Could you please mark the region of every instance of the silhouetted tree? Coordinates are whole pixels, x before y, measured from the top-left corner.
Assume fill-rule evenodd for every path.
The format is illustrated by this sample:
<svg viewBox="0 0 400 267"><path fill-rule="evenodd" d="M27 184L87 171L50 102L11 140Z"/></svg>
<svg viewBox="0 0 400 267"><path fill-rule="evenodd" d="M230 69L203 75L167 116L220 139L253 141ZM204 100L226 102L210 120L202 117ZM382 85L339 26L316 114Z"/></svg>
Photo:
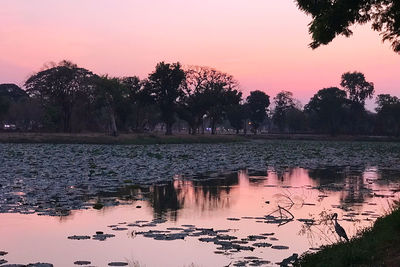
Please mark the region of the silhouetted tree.
<svg viewBox="0 0 400 267"><path fill-rule="evenodd" d="M24 91L23 97L14 98L14 100L9 98L7 104L8 102L8 112L4 115L3 119L8 122L16 125L17 129L22 130L36 130L40 128L43 122L43 110L40 103L38 99L30 98Z"/></svg>
<svg viewBox="0 0 400 267"><path fill-rule="evenodd" d="M377 115L377 122L381 125L382 129L381 130L385 133L398 136L400 135L400 100L398 97L387 94L379 94L376 99L377 109L376 107Z"/></svg>
<svg viewBox="0 0 400 267"><path fill-rule="evenodd" d="M227 114L231 107L240 103L242 94L237 89L233 89L229 83L230 80L228 78L228 83L223 82L217 83L212 85L210 89L205 92L206 97L207 101L207 115L210 120L211 126L212 134L216 134L216 128L217 124L222 122L223 120L227 118Z"/></svg>
<svg viewBox="0 0 400 267"><path fill-rule="evenodd" d="M261 91L257 90L256 91L252 91L248 97L247 96L247 101L249 109L249 116L254 134L256 134L257 130L267 117L267 109L270 104L269 96L265 93Z"/></svg>
<svg viewBox="0 0 400 267"><path fill-rule="evenodd" d="M274 103L275 107L274 109L272 118L274 123L276 124L281 132L284 131L286 125L287 115L288 111L294 108L295 108L295 101L291 92L287 91L283 91L279 93L278 93L276 97L274 97Z"/></svg>
<svg viewBox="0 0 400 267"><path fill-rule="evenodd" d="M374 93L374 84L371 82L367 82L363 73L357 72L347 72L342 75L340 84L348 93L348 98L354 103L358 105L364 109L365 103L366 98L372 98Z"/></svg>
<svg viewBox="0 0 400 267"><path fill-rule="evenodd" d="M195 134L203 121L203 117L206 115L209 103L207 99L206 90L209 90L212 84L213 75L216 70L206 67L194 66L186 70L186 78L184 86L184 96L180 102L179 116L188 123L189 127L189 131L191 134Z"/></svg>
<svg viewBox="0 0 400 267"><path fill-rule="evenodd" d="M309 25L309 31L312 35L313 41L310 45L313 49L329 43L338 35L343 35L347 37L351 36L353 32L349 28L355 24L364 24L372 21L372 29L379 32L382 36L382 41L390 41L395 52L400 52L400 2L396 0L338 0L334 1L330 0L297 0L298 6L304 12L312 16L312 21Z"/></svg>
<svg viewBox="0 0 400 267"><path fill-rule="evenodd" d="M175 121L175 116L178 106L178 102L179 98L183 96L182 84L185 79L185 73L182 69L180 63L169 64L162 62L157 64L155 71L149 75L148 80L148 85L161 112L161 119L166 125L166 135L172 135L172 127Z"/></svg>
<svg viewBox="0 0 400 267"><path fill-rule="evenodd" d="M123 85L118 78L111 78L105 75L106 76L99 76L95 78L96 91L95 95L96 97L96 106L103 111L108 119L108 125L109 133L113 136L118 136L117 119L118 109L124 108L126 104L126 99L128 95L127 88L123 86ZM124 110L120 112L121 116L125 116L125 112L130 110Z"/></svg>
<svg viewBox="0 0 400 267"><path fill-rule="evenodd" d="M121 84L125 87L125 92L128 103L125 103L124 108L120 108L120 112L124 111L130 113L125 115L124 122L129 121L128 125L132 126L135 130L140 132L144 131L146 127L150 128L150 126L157 123L159 115L159 110L152 95L152 89L145 85L149 84L147 80L141 81L138 77L135 76L131 77L125 77L120 80Z"/></svg>
<svg viewBox="0 0 400 267"><path fill-rule="evenodd" d="M58 124L60 120L62 123L62 130L65 132L72 132L71 123L73 110L78 100L87 99L92 92L90 92L93 88L91 83L93 75L93 73L83 68L79 68L76 64L64 60L57 65L54 65L39 72L33 75L26 81L25 86L29 95L36 98L39 98L45 110L49 121Z"/></svg>
<svg viewBox="0 0 400 267"><path fill-rule="evenodd" d="M296 132L300 131L305 130L306 126L306 117L304 113L299 107L294 106L290 108L285 112L285 123L290 131L292 132Z"/></svg>
<svg viewBox="0 0 400 267"><path fill-rule="evenodd" d="M333 135L337 133L343 124L343 120L347 103L346 92L335 87L327 88L318 91L318 93L313 96L310 101L305 107L305 111L311 116L312 123L312 127L317 130L324 129L331 133Z"/></svg>
<svg viewBox="0 0 400 267"><path fill-rule="evenodd" d="M374 86L372 82L367 82L363 73L357 72L347 72L342 75L341 80L341 86L347 91L350 102L350 111L351 111L348 115L348 120L352 121L350 129L352 133L366 133L368 126L368 115L365 110L365 100L368 98L372 98L374 93Z"/></svg>
<svg viewBox="0 0 400 267"><path fill-rule="evenodd" d="M2 97L6 100L16 102L24 98L29 98L29 96L25 91L15 84L0 84L0 97Z"/></svg>
<svg viewBox="0 0 400 267"><path fill-rule="evenodd" d="M201 123L205 114L211 123L211 133L215 135L217 124L222 122L227 116L228 112L233 105L238 105L241 100L241 92L238 91L238 83L234 80L233 76L207 67L193 67L187 71L188 81L185 87L186 111L187 116L192 120L191 124L197 125ZM188 117L184 120L188 121Z"/></svg>
<svg viewBox="0 0 400 267"><path fill-rule="evenodd" d="M227 116L231 126L236 130L236 134L239 134L239 131L245 128L246 126L245 124L247 119L249 118L249 106L247 103L243 104L238 103L240 104L234 105L228 110Z"/></svg>
<svg viewBox="0 0 400 267"><path fill-rule="evenodd" d="M29 97L27 93L18 86L14 84L0 84L0 121L9 119L7 115L11 106L24 99L28 99Z"/></svg>

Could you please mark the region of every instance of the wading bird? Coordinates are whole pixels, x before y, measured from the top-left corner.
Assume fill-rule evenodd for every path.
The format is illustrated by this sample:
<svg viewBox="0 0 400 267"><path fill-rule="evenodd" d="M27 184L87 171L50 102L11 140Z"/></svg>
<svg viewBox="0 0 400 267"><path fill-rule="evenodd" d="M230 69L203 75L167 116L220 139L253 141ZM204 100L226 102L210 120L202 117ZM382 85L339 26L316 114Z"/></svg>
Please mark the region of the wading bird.
<svg viewBox="0 0 400 267"><path fill-rule="evenodd" d="M348 237L344 229L337 221L338 214L336 213L334 213L332 217L332 221L333 219L335 220L334 225L335 230L337 234L338 234L340 238L342 237L347 241L349 241Z"/></svg>

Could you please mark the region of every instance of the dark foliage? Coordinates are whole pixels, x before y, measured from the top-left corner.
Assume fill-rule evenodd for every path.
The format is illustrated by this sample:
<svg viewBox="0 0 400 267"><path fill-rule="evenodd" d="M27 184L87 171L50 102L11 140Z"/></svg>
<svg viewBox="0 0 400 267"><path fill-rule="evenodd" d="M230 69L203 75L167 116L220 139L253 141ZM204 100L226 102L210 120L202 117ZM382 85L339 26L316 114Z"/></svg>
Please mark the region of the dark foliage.
<svg viewBox="0 0 400 267"><path fill-rule="evenodd" d="M369 22L372 24L372 29L379 32L382 37L382 41L387 41L391 42L392 47L395 52L400 52L400 2L396 0L305 0L297 0L299 9L312 16L312 21L309 26L309 31L314 41L309 45L314 48L330 43L336 36L341 35L348 37L352 35L350 27L356 24L365 24Z"/></svg>
<svg viewBox="0 0 400 267"><path fill-rule="evenodd" d="M181 67L179 63L170 64L162 62L157 65L155 71L149 75L147 86L151 92L151 95L154 97L155 101L160 109L161 115L161 119L166 125L166 135L172 135L172 127L175 121L175 116L178 109L178 102L181 97L183 97L183 90L182 85L185 78L185 73Z"/></svg>
<svg viewBox="0 0 400 267"><path fill-rule="evenodd" d="M311 124L314 130L318 131L327 132L333 135L337 134L341 128L344 123L344 119L346 110L347 109L348 101L346 98L346 92L335 87L327 88L318 91L318 93L313 96L310 101L305 107L305 112L310 116Z"/></svg>
<svg viewBox="0 0 400 267"><path fill-rule="evenodd" d="M91 83L94 74L86 69L80 68L76 65L68 61L63 61L56 65L45 69L32 76L26 81L25 85L28 94L32 97L40 99L46 114L48 125L64 132L70 132L74 130L72 126L74 115L86 114L85 109L89 103L85 103L86 100L92 100L88 96L92 94L93 87ZM82 113L76 110L82 108Z"/></svg>
<svg viewBox="0 0 400 267"><path fill-rule="evenodd" d="M367 134L400 136L400 101L397 97L383 94L378 96L376 113L367 112L364 107L366 99L372 98L374 91L373 82L366 82L364 74L356 72L342 74L341 85L345 90L333 87L320 90L311 99L303 110L291 92L282 91L273 98L273 110L268 114L270 97L262 91L254 91L244 100L235 79L230 75L211 68L194 66L184 70L179 63L170 64L161 62L145 81L135 76L122 78L97 75L68 61L63 61L45 68L32 76L25 83L26 91L13 84L0 84L0 125L13 125L13 129L25 131L84 132L106 132L115 137L121 132L141 132L166 129L166 134L186 128L190 134L204 133L208 131L215 135L218 127L220 132L235 131L238 135L241 131L246 134L249 128L255 133L262 131L274 131L294 133Z"/></svg>
<svg viewBox="0 0 400 267"><path fill-rule="evenodd" d="M269 96L263 92L256 90L258 91L254 91L250 92L250 94L247 98L249 117L252 127L253 132L256 133L261 124L267 117L267 109L270 104Z"/></svg>

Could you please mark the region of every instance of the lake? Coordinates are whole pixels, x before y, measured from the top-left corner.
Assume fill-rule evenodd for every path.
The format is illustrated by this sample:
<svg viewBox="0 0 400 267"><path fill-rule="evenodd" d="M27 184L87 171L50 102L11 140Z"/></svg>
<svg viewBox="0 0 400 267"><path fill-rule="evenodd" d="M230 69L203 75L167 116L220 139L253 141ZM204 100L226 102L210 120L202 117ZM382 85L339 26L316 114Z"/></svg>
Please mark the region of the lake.
<svg viewBox="0 0 400 267"><path fill-rule="evenodd" d="M131 266L235 266L275 266L292 255L317 250L321 245L339 242L332 223L332 214L337 213L339 222L351 238L361 229L371 226L378 217L390 212L394 200L398 200L400 188L399 145L394 143L281 141L258 141L237 144L203 145L165 145L135 146L0 144L1 159L0 172L0 251L8 252L0 260L15 264L45 262L60 266L71 266L75 263L88 266L106 266L111 263L117 266L125 263Z"/></svg>

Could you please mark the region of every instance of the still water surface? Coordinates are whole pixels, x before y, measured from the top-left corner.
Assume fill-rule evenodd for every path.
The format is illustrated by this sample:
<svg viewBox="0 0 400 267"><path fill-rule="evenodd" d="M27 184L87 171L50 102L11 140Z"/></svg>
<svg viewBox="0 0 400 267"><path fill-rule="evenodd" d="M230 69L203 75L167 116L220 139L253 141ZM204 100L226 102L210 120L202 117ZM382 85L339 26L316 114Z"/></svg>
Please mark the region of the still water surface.
<svg viewBox="0 0 400 267"><path fill-rule="evenodd" d="M177 176L172 182L150 187L127 187L118 191L118 199L122 205L105 207L100 210L90 209L73 211L67 216L58 217L33 214L0 213L0 250L9 252L3 258L10 263L48 262L58 266L73 266L75 261L90 261L92 266L106 266L111 262L125 262L133 266L221 266L232 265L255 266L257 262L261 266L273 266L295 253L299 254L339 240L334 233L330 216L338 212L339 222L350 236L354 236L360 229L370 226L376 218L389 211L391 203L399 198L400 176L398 172L371 167L366 169L335 168L312 170L298 168L278 171L271 169L265 172L247 170L221 175L207 175L186 180ZM91 239L81 240L67 239L75 235L92 237L97 231L116 235L103 241ZM243 250L225 247L203 238L214 238L218 235L225 242L238 241L236 245L243 246ZM116 197L108 192L94 201L104 203ZM163 236L170 236L172 240L163 240ZM154 234L154 230L163 232Z"/></svg>

